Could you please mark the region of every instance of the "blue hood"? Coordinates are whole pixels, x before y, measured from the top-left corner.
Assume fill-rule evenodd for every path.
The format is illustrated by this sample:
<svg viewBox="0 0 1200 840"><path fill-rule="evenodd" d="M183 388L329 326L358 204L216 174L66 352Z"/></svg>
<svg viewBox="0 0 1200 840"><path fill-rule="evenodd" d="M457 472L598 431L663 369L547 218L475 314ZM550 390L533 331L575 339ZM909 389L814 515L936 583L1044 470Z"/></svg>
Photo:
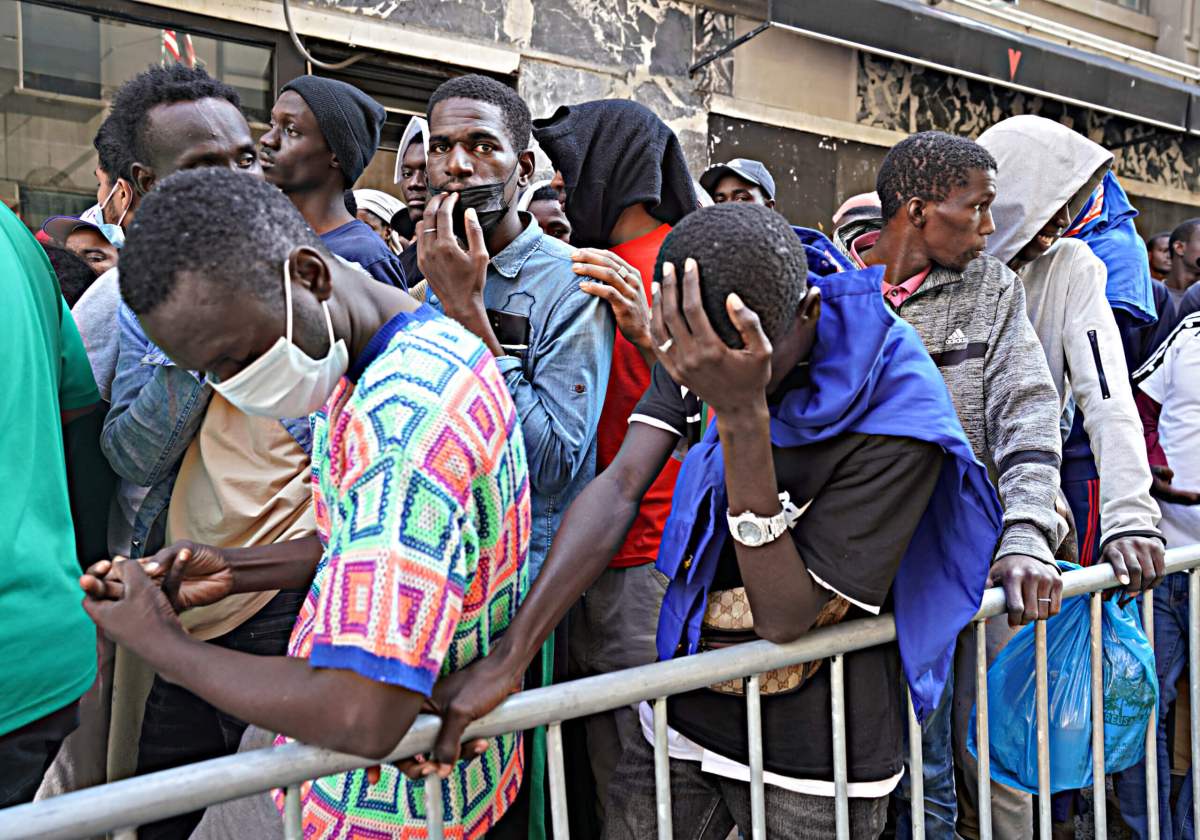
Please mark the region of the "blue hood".
<svg viewBox="0 0 1200 840"><path fill-rule="evenodd" d="M826 235L817 230L795 226L792 228L803 244L808 265L809 274L824 277L838 272L855 270L856 266L844 256Z"/></svg>
<svg viewBox="0 0 1200 840"><path fill-rule="evenodd" d="M1142 324L1153 324L1157 317L1146 246L1137 232L1133 220L1138 214L1111 170L1091 195L1064 235L1084 240L1107 267L1106 297L1112 307L1126 311Z"/></svg>

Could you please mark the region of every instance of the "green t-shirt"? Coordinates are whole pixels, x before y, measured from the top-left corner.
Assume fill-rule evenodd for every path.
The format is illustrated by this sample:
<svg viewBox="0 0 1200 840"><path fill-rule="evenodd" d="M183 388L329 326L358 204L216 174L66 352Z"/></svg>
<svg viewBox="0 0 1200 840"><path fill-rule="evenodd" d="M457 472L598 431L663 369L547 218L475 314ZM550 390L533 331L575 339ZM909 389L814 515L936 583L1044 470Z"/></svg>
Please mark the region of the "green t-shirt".
<svg viewBox="0 0 1200 840"><path fill-rule="evenodd" d="M95 677L95 628L83 610L66 476L61 411L85 407L99 400L86 353L44 251L16 216L0 204L0 273L4 288L4 325L0 336L0 450L3 454L4 489L0 496L0 706L0 735L62 708L83 695Z"/></svg>

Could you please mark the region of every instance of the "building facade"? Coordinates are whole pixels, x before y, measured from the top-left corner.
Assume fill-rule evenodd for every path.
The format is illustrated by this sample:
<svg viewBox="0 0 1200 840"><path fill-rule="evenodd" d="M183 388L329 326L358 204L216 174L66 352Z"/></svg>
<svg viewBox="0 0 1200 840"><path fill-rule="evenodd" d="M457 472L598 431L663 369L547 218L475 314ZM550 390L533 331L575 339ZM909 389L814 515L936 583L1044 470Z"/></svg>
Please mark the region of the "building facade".
<svg viewBox="0 0 1200 840"><path fill-rule="evenodd" d="M360 53L365 57L333 74L373 94L390 111L381 149L360 184L388 189L399 133L440 81L463 72L483 72L516 85L537 117L550 115L557 105L605 97L631 97L654 109L679 135L695 174L710 163L741 155L763 159L776 175L781 208L794 223L829 229L829 216L844 197L873 188L875 170L887 148L912 131L938 129L973 136L1010 114L1035 113L1058 119L1114 150L1119 176L1142 213L1138 225L1146 235L1200 212L1200 0L842 0L331 0L293 0L292 16L298 36L315 58L332 63ZM93 137L115 87L146 65L165 60L196 61L238 89L253 128L263 131L279 85L311 69L292 44L280 0L6 0L0 3L0 197L34 227L48 214L84 210L95 198Z"/></svg>

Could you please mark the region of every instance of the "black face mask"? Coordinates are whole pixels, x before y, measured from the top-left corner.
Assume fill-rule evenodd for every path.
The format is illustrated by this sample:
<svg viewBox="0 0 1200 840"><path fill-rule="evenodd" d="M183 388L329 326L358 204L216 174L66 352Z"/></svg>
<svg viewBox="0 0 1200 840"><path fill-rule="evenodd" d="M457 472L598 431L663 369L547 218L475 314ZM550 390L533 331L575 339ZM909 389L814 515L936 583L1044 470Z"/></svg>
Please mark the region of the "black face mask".
<svg viewBox="0 0 1200 840"><path fill-rule="evenodd" d="M479 185L458 190L449 190L437 188L430 184L427 189L430 197L457 192L458 200L452 212L453 232L462 242L466 243L465 210L473 207L485 237L489 236L509 210L509 203L505 196L506 186L513 176L511 175L503 181ZM518 170L514 167L513 174Z"/></svg>

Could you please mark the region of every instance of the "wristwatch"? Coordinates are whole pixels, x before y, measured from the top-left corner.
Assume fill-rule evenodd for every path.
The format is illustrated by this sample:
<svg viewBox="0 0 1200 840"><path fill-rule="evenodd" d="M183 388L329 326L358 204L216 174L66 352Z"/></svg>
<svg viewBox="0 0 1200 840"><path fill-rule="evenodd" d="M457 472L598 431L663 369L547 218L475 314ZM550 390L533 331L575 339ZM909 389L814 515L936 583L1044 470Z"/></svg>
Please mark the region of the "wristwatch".
<svg viewBox="0 0 1200 840"><path fill-rule="evenodd" d="M774 541L796 523L803 511L792 504L788 492L780 492L781 511L773 516L764 517L749 511L735 515L727 510L727 521L731 536L739 543L748 547L759 547Z"/></svg>

